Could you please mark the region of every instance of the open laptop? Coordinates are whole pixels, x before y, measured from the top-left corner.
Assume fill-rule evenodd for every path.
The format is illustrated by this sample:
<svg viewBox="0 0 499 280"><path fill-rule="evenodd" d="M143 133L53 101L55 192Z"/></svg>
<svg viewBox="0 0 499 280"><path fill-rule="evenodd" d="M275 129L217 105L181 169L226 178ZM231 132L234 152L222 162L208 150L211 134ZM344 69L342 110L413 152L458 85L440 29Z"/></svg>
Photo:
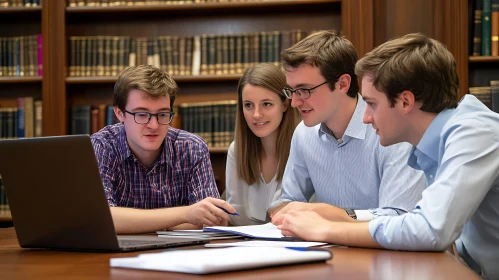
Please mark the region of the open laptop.
<svg viewBox="0 0 499 280"><path fill-rule="evenodd" d="M129 235L117 236L105 194L92 144L88 135L74 135L72 136L62 136L5 140L0 140L0 171L20 246L24 248L46 248L68 250L113 251L129 251L208 243L210 239L194 238L168 238L148 235L134 236Z"/></svg>

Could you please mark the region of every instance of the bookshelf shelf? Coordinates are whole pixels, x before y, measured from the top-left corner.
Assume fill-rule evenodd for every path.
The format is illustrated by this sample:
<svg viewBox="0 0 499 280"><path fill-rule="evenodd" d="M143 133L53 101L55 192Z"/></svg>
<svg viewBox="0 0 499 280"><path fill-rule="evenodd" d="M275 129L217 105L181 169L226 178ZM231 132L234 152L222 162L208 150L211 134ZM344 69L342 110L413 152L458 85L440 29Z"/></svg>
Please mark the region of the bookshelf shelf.
<svg viewBox="0 0 499 280"><path fill-rule="evenodd" d="M33 12L41 12L42 8L39 6L35 7L0 7L0 14L3 13L16 13Z"/></svg>
<svg viewBox="0 0 499 280"><path fill-rule="evenodd" d="M10 211L6 212L8 213L2 213L0 216L0 223L3 222L11 222L12 220L12 218L10 214Z"/></svg>
<svg viewBox="0 0 499 280"><path fill-rule="evenodd" d="M499 56L470 56L469 58L469 62L472 63L490 63L499 62Z"/></svg>
<svg viewBox="0 0 499 280"><path fill-rule="evenodd" d="M5 83L35 83L42 82L42 77L38 76L30 77L12 77L8 76L10 77L0 77L0 84Z"/></svg>
<svg viewBox="0 0 499 280"><path fill-rule="evenodd" d="M177 82L215 82L232 81L236 81L240 79L242 75L240 74L235 74L231 75L211 75L189 76L171 76ZM96 77L90 77L67 77L65 81L69 84L90 84L109 83L113 83L117 81L117 77L100 77L94 76Z"/></svg>
<svg viewBox="0 0 499 280"><path fill-rule="evenodd" d="M93 13L97 12L101 13L116 12L133 12L142 11L146 12L157 11L178 11L187 10L191 11L198 10L219 10L238 9L259 8L263 7L267 8L278 7L287 7L291 5L295 7L301 5L307 5L335 3L339 3L343 0L268 0L264 1L244 2L220 3L203 3L181 4L159 5L140 5L126 6L90 7L86 6L74 7L67 7L65 12L72 13Z"/></svg>
<svg viewBox="0 0 499 280"><path fill-rule="evenodd" d="M212 147L210 148L209 149L210 153L213 154L224 154L228 152L228 147Z"/></svg>

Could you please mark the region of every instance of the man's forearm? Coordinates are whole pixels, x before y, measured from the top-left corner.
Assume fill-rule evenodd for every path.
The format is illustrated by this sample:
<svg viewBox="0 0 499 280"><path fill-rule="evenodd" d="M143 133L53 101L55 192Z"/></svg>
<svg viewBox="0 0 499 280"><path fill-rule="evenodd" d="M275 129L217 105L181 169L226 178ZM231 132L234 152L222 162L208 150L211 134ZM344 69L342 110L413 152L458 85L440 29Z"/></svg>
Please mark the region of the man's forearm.
<svg viewBox="0 0 499 280"><path fill-rule="evenodd" d="M119 207L110 207L115 229L117 234L128 234L153 232L170 228L177 226L186 222L186 207L165 208L159 209L139 209Z"/></svg>
<svg viewBox="0 0 499 280"><path fill-rule="evenodd" d="M369 223L367 222L352 223L348 222L333 222L327 235L326 241L330 243L343 245L355 247L378 248L383 248L377 241L373 239L369 231Z"/></svg>

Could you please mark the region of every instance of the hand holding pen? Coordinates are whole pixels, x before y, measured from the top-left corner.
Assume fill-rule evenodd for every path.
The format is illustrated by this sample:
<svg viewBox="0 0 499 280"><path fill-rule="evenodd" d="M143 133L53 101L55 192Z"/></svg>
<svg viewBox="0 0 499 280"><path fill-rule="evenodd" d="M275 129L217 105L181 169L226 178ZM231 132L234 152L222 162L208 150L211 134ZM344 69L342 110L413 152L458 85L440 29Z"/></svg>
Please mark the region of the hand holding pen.
<svg viewBox="0 0 499 280"><path fill-rule="evenodd" d="M230 215L237 216L239 215L233 207L224 200L208 197L196 203L191 205L184 208L186 210L185 217L185 222L197 225L217 226L222 225L227 225L230 219Z"/></svg>

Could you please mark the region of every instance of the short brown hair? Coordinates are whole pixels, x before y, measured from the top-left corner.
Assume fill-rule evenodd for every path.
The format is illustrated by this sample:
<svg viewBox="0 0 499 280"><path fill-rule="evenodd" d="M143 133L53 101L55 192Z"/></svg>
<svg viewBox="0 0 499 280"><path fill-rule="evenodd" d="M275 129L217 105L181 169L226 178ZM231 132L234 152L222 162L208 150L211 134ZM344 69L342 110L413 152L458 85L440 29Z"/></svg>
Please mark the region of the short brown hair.
<svg viewBox="0 0 499 280"><path fill-rule="evenodd" d="M355 64L358 59L357 53L352 43L345 38L337 35L334 31L320 31L310 35L289 48L284 50L281 54L282 62L285 69L289 67L296 68L303 64L314 66L319 68L322 75L325 79L331 81L327 84L332 91L334 89L334 85L338 80L341 75L346 74L350 75L351 79L350 87L347 94L351 97L356 97L359 91L358 79L355 73Z"/></svg>
<svg viewBox="0 0 499 280"><path fill-rule="evenodd" d="M131 66L122 71L114 87L113 106L117 106L122 111L124 111L127 103L130 90L137 89L145 92L154 98L169 95L170 99L170 104L172 111L175 98L178 91L178 87L175 81L164 71L150 65L140 65L138 66Z"/></svg>
<svg viewBox="0 0 499 280"><path fill-rule="evenodd" d="M282 102L286 102L286 98L282 90L287 86L285 76L281 69L270 63L262 63L249 68L244 73L238 84L238 98L235 131L235 151L238 176L250 185L261 180L260 160L262 148L260 140L249 128L244 117L243 109L242 92L245 86L249 84L255 86L259 86L269 90L277 94ZM289 155L292 135L299 121L298 114L295 108L289 106L284 114L278 129L278 133L276 147L279 165L276 178L279 182L282 178Z"/></svg>
<svg viewBox="0 0 499 280"><path fill-rule="evenodd" d="M360 77L365 75L372 76L374 86L377 90L385 93L393 108L396 98L403 90L409 90L414 94L415 100L422 103L421 111L438 113L448 108L453 108L457 107L459 81L454 58L443 44L420 33L412 33L386 42L365 55L356 65L356 74Z"/></svg>

